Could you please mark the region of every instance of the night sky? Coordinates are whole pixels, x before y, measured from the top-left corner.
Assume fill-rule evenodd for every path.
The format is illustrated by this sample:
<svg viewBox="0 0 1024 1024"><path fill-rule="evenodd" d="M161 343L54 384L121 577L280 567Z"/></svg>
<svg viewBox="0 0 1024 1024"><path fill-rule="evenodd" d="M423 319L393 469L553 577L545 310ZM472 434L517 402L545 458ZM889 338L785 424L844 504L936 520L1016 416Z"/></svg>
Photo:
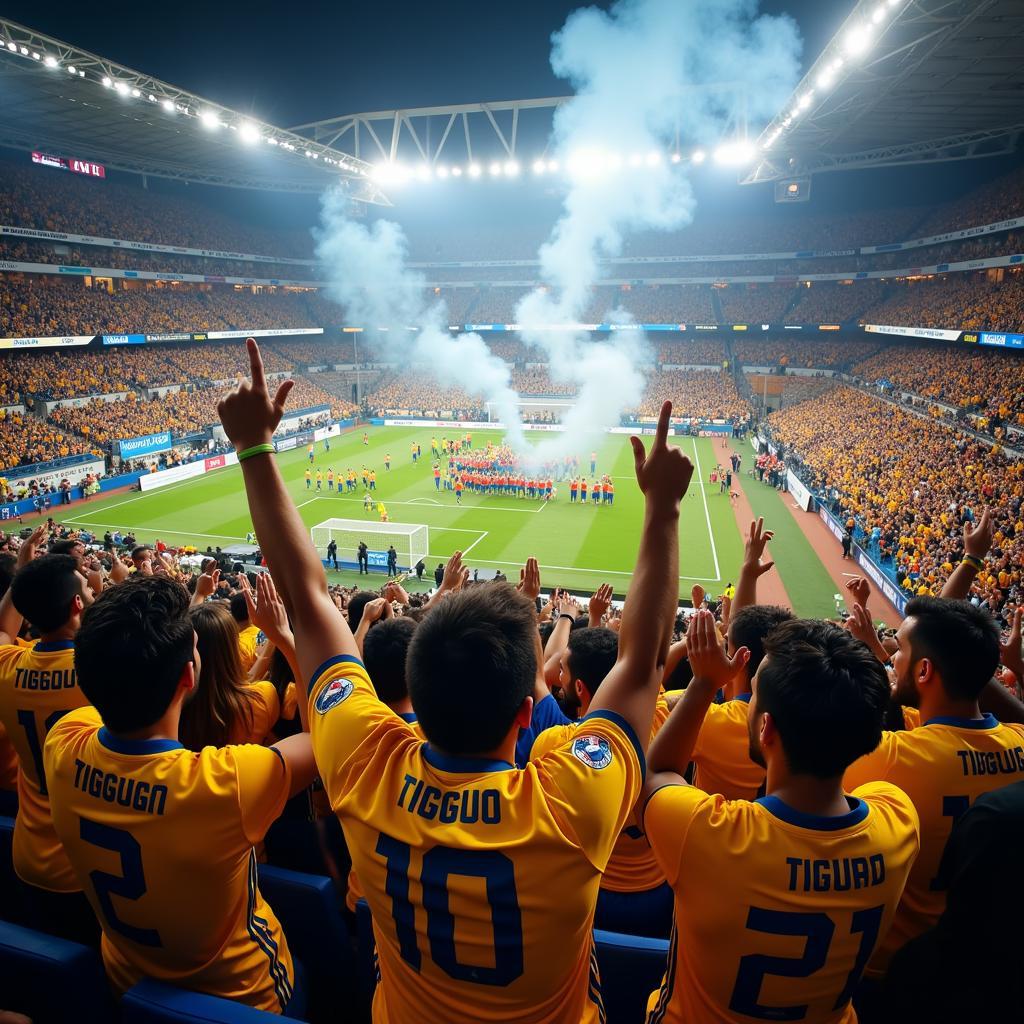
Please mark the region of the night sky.
<svg viewBox="0 0 1024 1024"><path fill-rule="evenodd" d="M385 3L233 3L184 0L172 4L33 2L8 1L2 6L5 17L269 122L284 127L342 114L383 109L562 95L567 87L553 75L548 62L550 35L580 3L563 0L451 0L431 4L401 0ZM769 0L760 6L765 13L791 13L805 38L805 66L809 66L853 6L852 0L824 3L819 0Z"/></svg>

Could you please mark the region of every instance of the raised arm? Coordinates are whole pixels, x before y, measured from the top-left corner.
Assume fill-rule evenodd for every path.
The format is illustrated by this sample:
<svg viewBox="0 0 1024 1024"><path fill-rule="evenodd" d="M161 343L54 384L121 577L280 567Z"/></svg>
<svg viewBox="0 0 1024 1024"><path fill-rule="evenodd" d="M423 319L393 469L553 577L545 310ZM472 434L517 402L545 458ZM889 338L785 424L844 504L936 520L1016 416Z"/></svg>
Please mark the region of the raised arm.
<svg viewBox="0 0 1024 1024"><path fill-rule="evenodd" d="M252 380L244 381L218 404L218 413L227 435L238 452L251 515L259 546L291 612L296 641L297 661L303 677L296 682L305 686L317 668L330 658L344 654L358 659L358 651L350 629L328 594L324 569L273 458L272 435L280 421L293 381L285 380L271 397L268 391L261 356L254 338L247 339Z"/></svg>
<svg viewBox="0 0 1024 1024"><path fill-rule="evenodd" d="M703 609L692 617L688 625L687 646L694 677L653 742L648 755L648 774L645 783L645 794L649 795L662 786L684 784L683 778L709 707L717 690L726 686L749 659L749 650L742 646L730 660L726 655L716 629L713 614ZM644 796L641 806L647 802Z"/></svg>
<svg viewBox="0 0 1024 1024"><path fill-rule="evenodd" d="M984 565L984 560L992 544L994 528L991 518L990 512L987 508L982 513L976 525L966 521L963 527L964 555L959 565L955 568L946 581L940 593L940 597L948 599L964 599L968 598L972 584Z"/></svg>
<svg viewBox="0 0 1024 1024"><path fill-rule="evenodd" d="M637 561L626 600L619 632L619 649L617 662L601 685L589 712L605 711L617 713L628 722L644 750L649 740L655 704L667 656L678 605L679 508L693 473L693 465L677 446L668 447L667 441L672 405L665 401L660 414L654 442L648 454L639 438L631 436L637 481L645 499L645 513Z"/></svg>
<svg viewBox="0 0 1024 1024"><path fill-rule="evenodd" d="M761 562L767 545L774 535L773 531L764 530L763 518L759 517L756 521L751 522L748 536L745 542L745 553L730 611L734 613L740 609L757 604L757 583L760 577L773 568L774 561Z"/></svg>

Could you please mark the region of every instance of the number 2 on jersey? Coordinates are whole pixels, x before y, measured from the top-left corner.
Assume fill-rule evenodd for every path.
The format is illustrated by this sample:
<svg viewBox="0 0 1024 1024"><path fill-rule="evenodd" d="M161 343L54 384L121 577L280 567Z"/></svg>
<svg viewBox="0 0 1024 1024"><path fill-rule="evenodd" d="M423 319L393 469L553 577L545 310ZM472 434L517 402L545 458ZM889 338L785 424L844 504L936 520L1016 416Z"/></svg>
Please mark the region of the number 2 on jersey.
<svg viewBox="0 0 1024 1024"><path fill-rule="evenodd" d="M756 1019L782 1021L799 1021L807 1015L807 1004L781 1006L765 1006L758 1002L765 977L807 978L825 966L836 926L827 914L819 912L789 912L750 907L747 920L747 929L772 935L807 938L803 955L799 958L752 954L741 957L729 1009ZM862 935L858 951L844 988L837 998L833 1008L839 1010L850 999L877 941L884 904L854 912L849 933Z"/></svg>
<svg viewBox="0 0 1024 1024"><path fill-rule="evenodd" d="M499 851L458 849L436 846L424 853L422 860L421 883L431 957L435 964L456 980L505 987L523 974L523 950L522 925L512 861ZM459 963L455 944L455 917L450 911L448 881L453 874L484 879L491 917L494 967ZM381 832L375 852L386 860L386 893L391 898L393 919L402 959L418 972L422 963L415 927L415 911L409 897L411 847Z"/></svg>

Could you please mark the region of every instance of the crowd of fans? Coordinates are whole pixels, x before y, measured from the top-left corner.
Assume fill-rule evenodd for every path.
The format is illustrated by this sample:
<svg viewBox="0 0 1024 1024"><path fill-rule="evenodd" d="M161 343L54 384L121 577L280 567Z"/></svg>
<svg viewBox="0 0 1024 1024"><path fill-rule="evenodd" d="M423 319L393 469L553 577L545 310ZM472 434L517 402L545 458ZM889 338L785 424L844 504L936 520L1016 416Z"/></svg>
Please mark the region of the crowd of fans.
<svg viewBox="0 0 1024 1024"><path fill-rule="evenodd" d="M640 416L655 417L665 401L671 401L678 416L702 419L736 419L748 415L749 407L738 393L732 375L726 372L706 370L668 370L649 376L644 394L636 412Z"/></svg>
<svg viewBox="0 0 1024 1024"><path fill-rule="evenodd" d="M743 365L793 368L821 368L838 369L849 365L857 360L866 358L879 349L879 342L846 339L820 340L815 337L795 339L774 337L762 338L748 336L740 340L733 340L732 347L734 358Z"/></svg>
<svg viewBox="0 0 1024 1024"><path fill-rule="evenodd" d="M101 454L87 439L70 436L53 424L32 416L9 412L0 412L0 474L19 466L51 461L74 455Z"/></svg>
<svg viewBox="0 0 1024 1024"><path fill-rule="evenodd" d="M978 594L997 612L1024 602L1021 569L1024 559L1024 461L1006 456L1002 450L857 390L842 387L822 397L770 414L768 421L773 438L800 461L807 485L830 496L843 521L850 519L869 538L873 538L880 556L893 563L899 581L910 593L938 596L962 552L963 525L989 508L994 522L993 560L976 581Z"/></svg>
<svg viewBox="0 0 1024 1024"><path fill-rule="evenodd" d="M1002 280L991 279L986 272L941 275L925 279L894 282L886 300L861 314L861 321L884 324L910 325L919 327L1016 332L1024 332L1024 269L1014 268L1000 272Z"/></svg>
<svg viewBox="0 0 1024 1024"><path fill-rule="evenodd" d="M868 383L884 382L896 389L901 389L950 404L957 408L981 412L987 419L1019 426L1024 425L1024 358L1018 352L984 349L963 345L908 341L889 345L870 357L854 364L850 371Z"/></svg>

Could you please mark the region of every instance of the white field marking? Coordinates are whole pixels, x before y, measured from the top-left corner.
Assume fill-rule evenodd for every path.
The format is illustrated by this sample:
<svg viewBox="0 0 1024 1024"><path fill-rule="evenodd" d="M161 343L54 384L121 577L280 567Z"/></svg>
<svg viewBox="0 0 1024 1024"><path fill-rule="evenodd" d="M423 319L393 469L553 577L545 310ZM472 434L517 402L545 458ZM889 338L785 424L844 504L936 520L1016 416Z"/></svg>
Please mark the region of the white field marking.
<svg viewBox="0 0 1024 1024"><path fill-rule="evenodd" d="M166 536L185 537L197 537L205 539L218 539L245 542L245 537L201 533L190 531L179 531L157 527L127 525L123 523L113 524L90 520L76 520L80 525L90 527L99 527L109 529L124 529L131 532L142 532L146 534Z"/></svg>
<svg viewBox="0 0 1024 1024"><path fill-rule="evenodd" d="M479 543L488 536L488 531L482 531L476 540L463 550L463 558Z"/></svg>
<svg viewBox="0 0 1024 1024"><path fill-rule="evenodd" d="M442 506L441 502L434 499L426 498L416 498L408 500L408 504L420 504L436 506Z"/></svg>
<svg viewBox="0 0 1024 1024"><path fill-rule="evenodd" d="M693 438L693 445L696 470L705 512L705 516L714 564L714 569L716 573L716 577L720 579L720 569L717 556L717 551L712 529L706 493L703 482L703 475L698 450L697 439Z"/></svg>
<svg viewBox="0 0 1024 1024"><path fill-rule="evenodd" d="M313 497L302 502L296 504L296 508L301 508L315 501L320 500L319 496Z"/></svg>
<svg viewBox="0 0 1024 1024"><path fill-rule="evenodd" d="M563 566L541 563L540 568L542 572L546 569L557 570L569 572L590 573L598 575L632 576L633 571L621 571L573 566ZM526 560L516 561L510 561L479 559L473 560L482 565L497 565L522 566ZM678 580L714 583L721 582L721 577L711 578L696 577L689 575L679 575ZM435 557L451 557L439 555Z"/></svg>

